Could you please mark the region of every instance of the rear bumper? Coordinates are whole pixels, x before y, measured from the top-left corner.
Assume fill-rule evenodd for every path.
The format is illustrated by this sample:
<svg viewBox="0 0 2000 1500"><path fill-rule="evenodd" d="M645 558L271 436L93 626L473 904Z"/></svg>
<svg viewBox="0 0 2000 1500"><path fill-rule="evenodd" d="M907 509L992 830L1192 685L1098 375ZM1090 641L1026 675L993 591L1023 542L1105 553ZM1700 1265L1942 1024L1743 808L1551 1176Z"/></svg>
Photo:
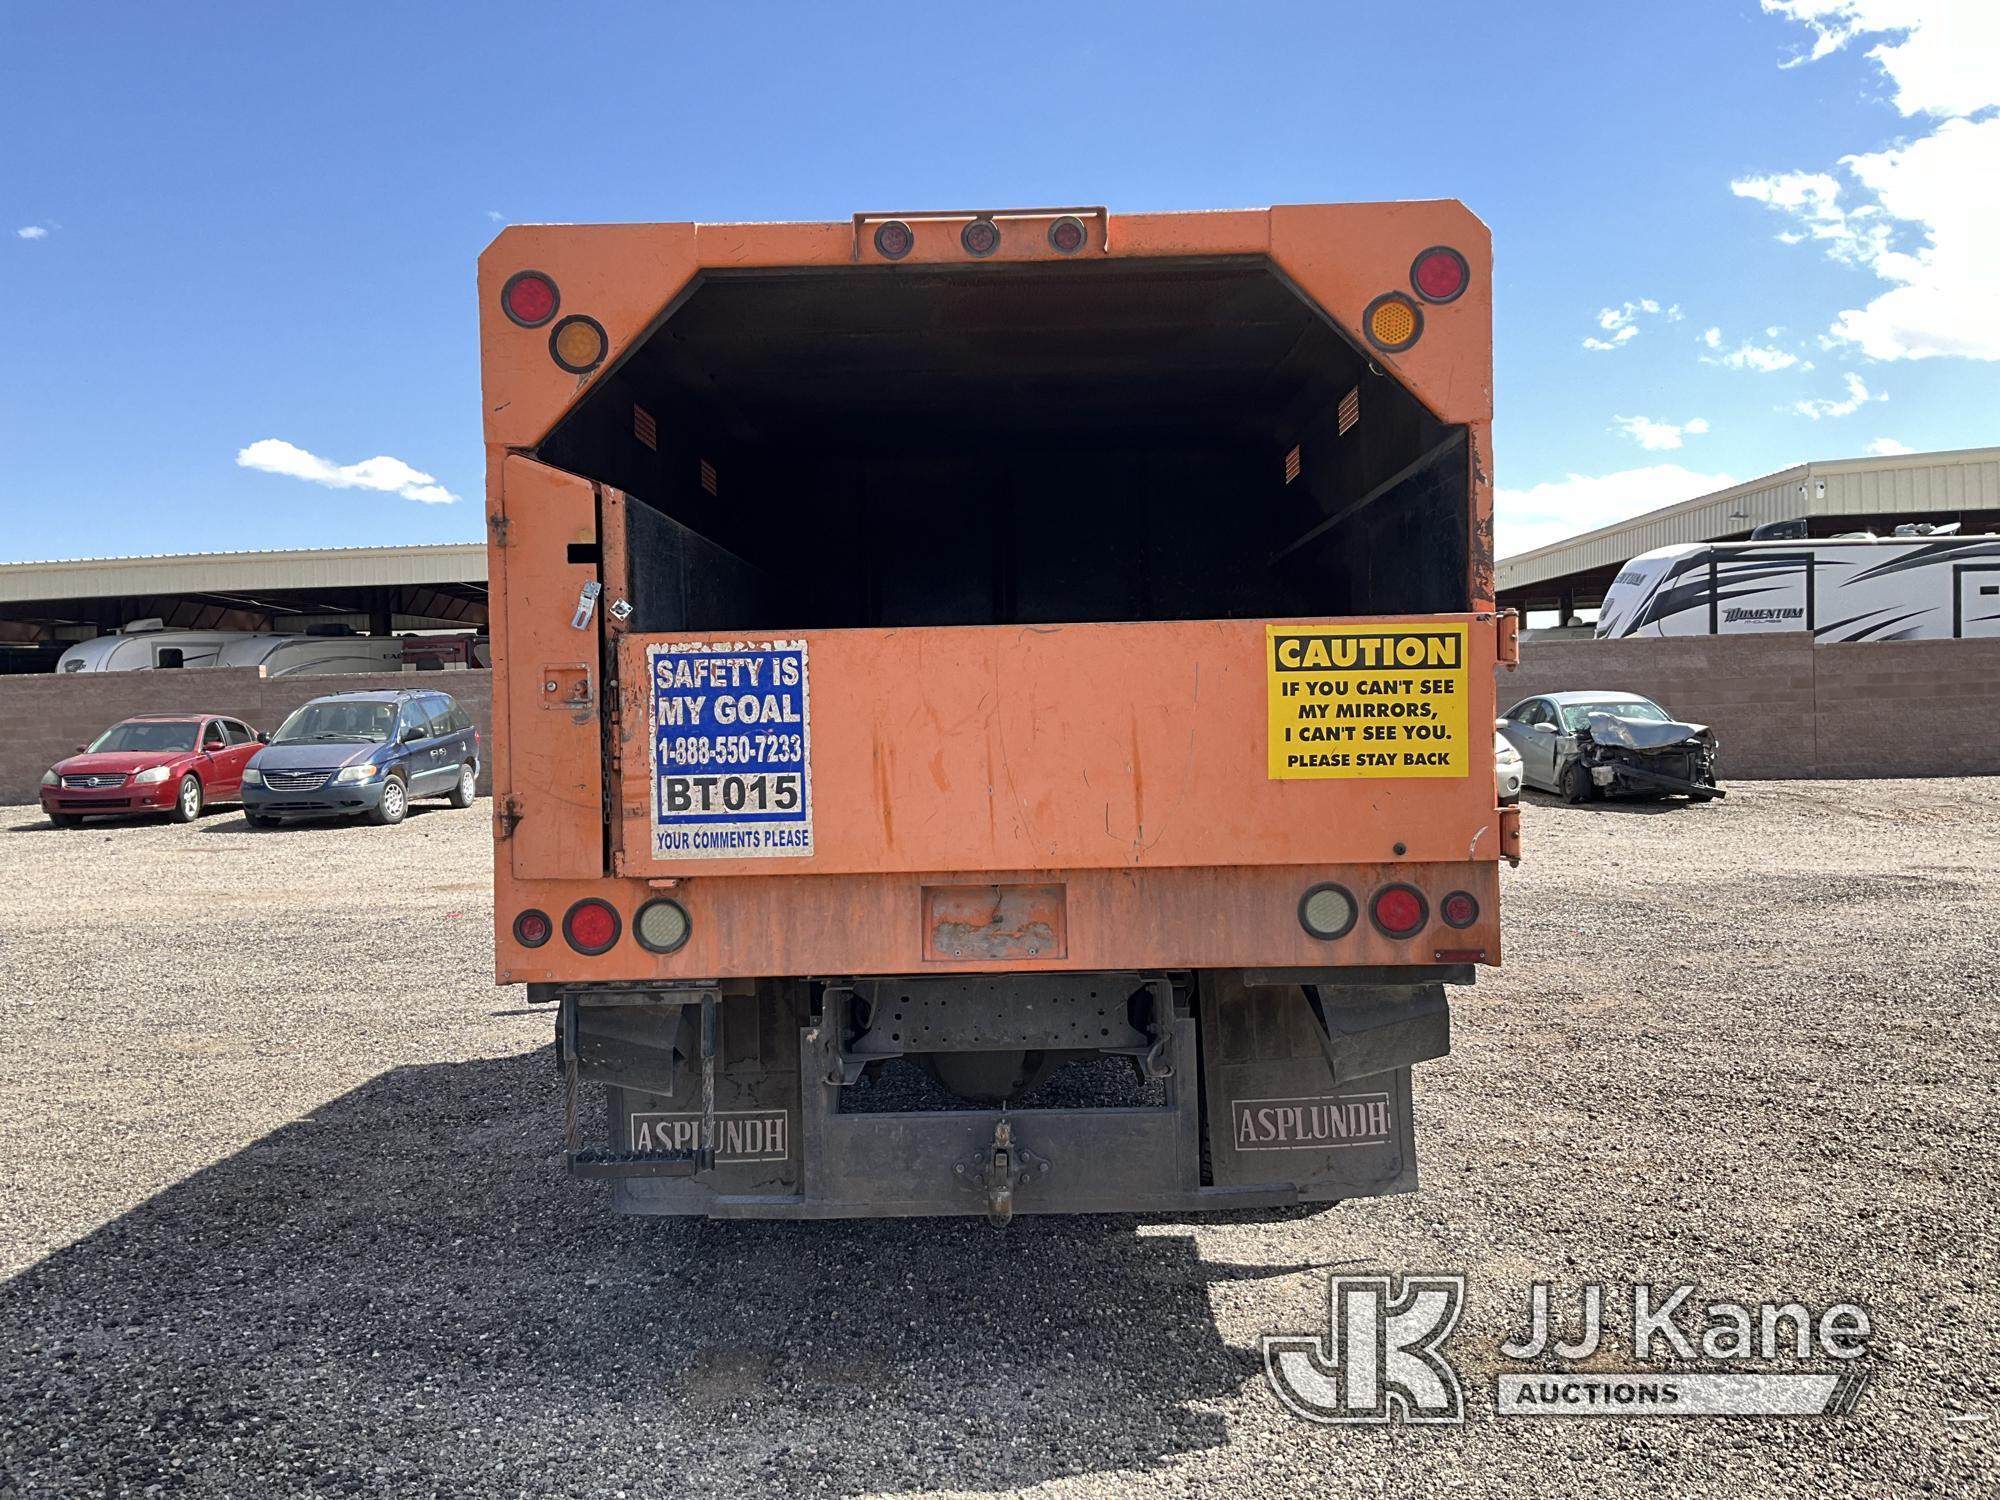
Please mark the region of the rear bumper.
<svg viewBox="0 0 2000 1500"><path fill-rule="evenodd" d="M323 819L356 815L373 810L381 801L383 778L370 783L328 785L314 791L285 791L247 785L242 790L242 803L246 813L273 818Z"/></svg>
<svg viewBox="0 0 2000 1500"><path fill-rule="evenodd" d="M1386 968L1501 961L1498 872L1503 819L1495 808L1467 835L1478 861L1110 870L703 878L664 891L643 880L530 881L496 869L496 966L499 982L619 982L774 975L979 973L1184 968L1277 968L1368 965ZM512 923L523 909L539 910L557 924L574 903L588 897L608 902L621 917L619 937L599 955L574 951L559 934L533 949L515 939ZM635 939L635 919L642 904L670 896L691 921L688 941L672 953L651 953ZM1377 929L1367 913L1371 897L1388 885L1412 885L1424 895L1427 916L1416 932L1399 938ZM1333 938L1317 938L1302 926L1301 902L1327 883L1346 888L1361 909L1349 930ZM1453 890L1470 893L1480 908L1473 924L1457 929L1442 922L1441 902Z"/></svg>
<svg viewBox="0 0 2000 1500"><path fill-rule="evenodd" d="M40 801L45 813L68 816L121 815L169 811L174 806L178 793L178 777L157 783L134 785L128 781L124 786L100 789L76 789L43 786L40 790Z"/></svg>

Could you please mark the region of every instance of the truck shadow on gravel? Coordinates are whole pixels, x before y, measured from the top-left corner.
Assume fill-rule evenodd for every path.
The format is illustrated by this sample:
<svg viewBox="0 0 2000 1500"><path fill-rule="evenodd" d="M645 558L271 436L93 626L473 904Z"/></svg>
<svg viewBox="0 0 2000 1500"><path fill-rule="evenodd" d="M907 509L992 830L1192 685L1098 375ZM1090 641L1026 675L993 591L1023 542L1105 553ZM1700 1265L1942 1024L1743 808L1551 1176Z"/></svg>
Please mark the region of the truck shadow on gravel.
<svg viewBox="0 0 2000 1500"><path fill-rule="evenodd" d="M1203 1261L1192 1234L1121 1218L1022 1220L1003 1232L978 1221L739 1224L613 1218L600 1191L567 1180L554 1153L561 1105L547 1054L396 1069L178 1184L0 1287L0 1492L251 1493L276 1488L399 1494L766 1492L1013 1488L1067 1475L1145 1467L1229 1440L1222 1417L1204 1409L1260 1377L1257 1351L1221 1339L1208 1301L1210 1283L1304 1272L1310 1265L1233 1266Z"/></svg>

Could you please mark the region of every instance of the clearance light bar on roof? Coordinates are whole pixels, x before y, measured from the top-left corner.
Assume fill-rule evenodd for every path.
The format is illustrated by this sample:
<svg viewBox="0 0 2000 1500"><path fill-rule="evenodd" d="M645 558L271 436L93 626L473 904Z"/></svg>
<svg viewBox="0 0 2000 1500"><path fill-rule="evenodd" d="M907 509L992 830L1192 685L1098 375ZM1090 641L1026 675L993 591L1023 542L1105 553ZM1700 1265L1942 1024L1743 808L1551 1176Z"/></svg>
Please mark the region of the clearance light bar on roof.
<svg viewBox="0 0 2000 1500"><path fill-rule="evenodd" d="M1048 259L1050 253L1068 257L1094 245L1101 252L1109 251L1109 210L1099 206L996 210L957 210L894 214L857 213L853 216L854 236L853 260L861 262L871 248L875 259L895 263L922 249L922 260L984 259L1008 250L1015 258ZM935 224L948 235L925 234L924 228Z"/></svg>

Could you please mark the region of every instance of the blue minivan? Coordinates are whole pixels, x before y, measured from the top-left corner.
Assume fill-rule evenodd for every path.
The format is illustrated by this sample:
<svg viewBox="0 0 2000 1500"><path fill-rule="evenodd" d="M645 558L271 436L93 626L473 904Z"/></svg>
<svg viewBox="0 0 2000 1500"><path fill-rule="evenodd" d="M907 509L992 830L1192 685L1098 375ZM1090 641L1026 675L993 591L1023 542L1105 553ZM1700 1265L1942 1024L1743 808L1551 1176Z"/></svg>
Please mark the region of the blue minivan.
<svg viewBox="0 0 2000 1500"><path fill-rule="evenodd" d="M241 799L247 823L264 828L288 818L322 818L364 814L379 825L401 822L413 798L446 797L454 807L470 807L475 794L480 752L479 736L468 715L449 694L434 691L386 690L337 693L315 698L292 713L244 768Z"/></svg>

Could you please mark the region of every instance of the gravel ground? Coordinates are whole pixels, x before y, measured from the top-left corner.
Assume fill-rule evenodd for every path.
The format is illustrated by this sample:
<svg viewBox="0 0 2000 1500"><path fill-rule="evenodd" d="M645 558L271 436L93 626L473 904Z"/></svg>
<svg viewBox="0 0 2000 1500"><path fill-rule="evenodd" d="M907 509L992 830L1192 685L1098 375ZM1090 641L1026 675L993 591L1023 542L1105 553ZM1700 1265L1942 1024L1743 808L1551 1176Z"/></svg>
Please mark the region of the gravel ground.
<svg viewBox="0 0 2000 1500"><path fill-rule="evenodd" d="M2000 781L1744 784L1711 807L1527 807L1528 865L1506 876L1508 967L1455 997L1455 1054L1418 1073L1423 1191L1271 1222L1096 1219L763 1225L611 1218L597 1189L562 1178L547 1014L490 985L487 817L422 809L404 825L250 833L232 810L193 824L51 829L29 809L0 809L0 1163L0 1495L996 1494L1996 1494L2000 1440L2000 1102ZM1704 1296L1864 1300L1875 1315L1874 1382L1849 1419L1503 1420L1492 1416L1491 1376L1533 1279L1698 1282ZM1467 1376L1470 1412L1462 1428L1318 1428L1289 1417L1261 1378L1258 1335L1324 1329L1326 1270L1466 1270L1471 1301L1450 1347Z"/></svg>

